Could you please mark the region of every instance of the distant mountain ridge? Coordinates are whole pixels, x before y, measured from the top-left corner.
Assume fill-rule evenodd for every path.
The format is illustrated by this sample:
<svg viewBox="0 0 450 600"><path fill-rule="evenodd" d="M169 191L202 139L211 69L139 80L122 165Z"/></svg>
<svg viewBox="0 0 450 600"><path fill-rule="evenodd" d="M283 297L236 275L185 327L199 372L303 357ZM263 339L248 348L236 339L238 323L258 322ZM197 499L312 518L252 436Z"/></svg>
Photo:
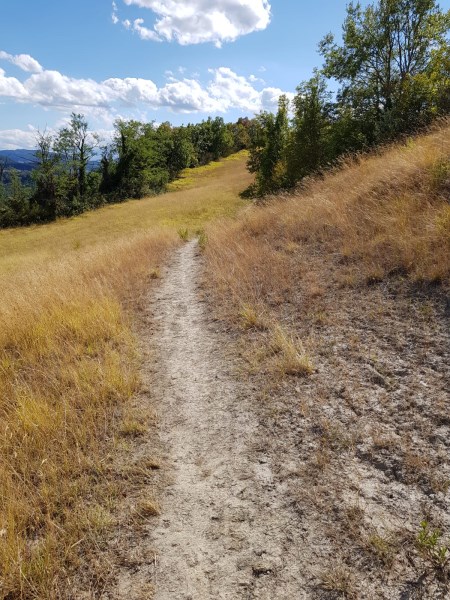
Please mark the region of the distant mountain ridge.
<svg viewBox="0 0 450 600"><path fill-rule="evenodd" d="M0 150L0 164L6 160L6 169L14 168L20 171L32 171L37 165L36 150L22 149L17 149L15 150ZM88 167L89 172L99 167L100 163L99 159L94 157L94 159L89 162Z"/></svg>
<svg viewBox="0 0 450 600"><path fill-rule="evenodd" d="M0 162L6 161L6 168L13 168L17 169L21 171L31 171L35 167L36 163L36 158L35 156L36 150L20 149L14 150L0 150Z"/></svg>

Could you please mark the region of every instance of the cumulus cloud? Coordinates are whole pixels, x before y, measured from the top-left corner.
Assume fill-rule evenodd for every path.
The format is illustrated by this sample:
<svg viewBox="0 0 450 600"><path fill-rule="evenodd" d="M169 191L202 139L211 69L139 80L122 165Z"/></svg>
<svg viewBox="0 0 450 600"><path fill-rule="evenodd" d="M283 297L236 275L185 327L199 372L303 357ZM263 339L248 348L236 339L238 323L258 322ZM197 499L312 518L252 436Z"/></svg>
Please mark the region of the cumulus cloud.
<svg viewBox="0 0 450 600"><path fill-rule="evenodd" d="M17 148L32 149L36 147L36 130L30 127L28 130L13 129L7 130L0 130L0 148L3 150L12 150Z"/></svg>
<svg viewBox="0 0 450 600"><path fill-rule="evenodd" d="M175 41L183 45L211 42L220 47L222 43L234 41L239 37L257 31L266 29L270 22L271 14L271 7L268 0L124 0L125 4L150 9L157 17L153 28L145 27L143 19L135 19L133 29L143 40L164 41ZM117 9L113 14L117 15Z"/></svg>
<svg viewBox="0 0 450 600"><path fill-rule="evenodd" d="M133 28L143 40L161 41L161 39L155 31L146 27L143 25L144 21L143 19L135 19L133 23ZM125 20L123 24L128 30L131 26L130 20Z"/></svg>
<svg viewBox="0 0 450 600"><path fill-rule="evenodd" d="M39 62L29 55L27 54L12 55L4 51L0 51L0 60L5 60L18 67L24 71L34 73L39 73L43 71L43 67L39 63Z"/></svg>
<svg viewBox="0 0 450 600"><path fill-rule="evenodd" d="M178 78L172 73L166 84L159 88L152 80L140 78L110 78L100 82L90 79L73 78L53 70L46 70L41 67L41 71L32 73L22 81L15 77L8 77L5 71L0 68L0 96L14 101L63 110L78 110L86 113L105 114L121 106L148 109L166 108L178 113L223 113L235 109L248 113L255 113L262 109L269 110L276 108L279 96L283 93L279 88L266 87L261 90L256 87L262 83L255 81L254 77L243 77L226 66L209 70L209 80L203 85L197 77L184 77L182 69ZM11 62L7 53L1 51L0 58ZM31 56L29 64L37 63Z"/></svg>
<svg viewBox="0 0 450 600"><path fill-rule="evenodd" d="M242 76L238 75L230 69L226 67L221 67L217 69L211 69L210 72L214 78L208 87L212 96L216 98L222 103L229 107L238 107L250 112L255 111L256 107L260 108L260 93L251 84L249 80Z"/></svg>

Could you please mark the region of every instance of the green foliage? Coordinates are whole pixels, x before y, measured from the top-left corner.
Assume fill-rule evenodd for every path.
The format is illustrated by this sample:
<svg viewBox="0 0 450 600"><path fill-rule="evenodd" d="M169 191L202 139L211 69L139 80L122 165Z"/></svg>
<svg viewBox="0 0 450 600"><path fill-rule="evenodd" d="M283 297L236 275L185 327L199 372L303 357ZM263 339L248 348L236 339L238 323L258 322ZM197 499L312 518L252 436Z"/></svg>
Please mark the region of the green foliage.
<svg viewBox="0 0 450 600"><path fill-rule="evenodd" d="M199 247L203 252L205 249L208 241L208 237L204 229L200 229L196 231L198 242Z"/></svg>
<svg viewBox="0 0 450 600"><path fill-rule="evenodd" d="M178 234L181 240L186 241L188 241L189 237L189 232L187 228L181 228L178 230Z"/></svg>
<svg viewBox="0 0 450 600"><path fill-rule="evenodd" d="M245 147L248 142L249 119L241 119L235 124L227 124L219 117L184 127L173 127L167 122L157 126L152 123L118 120L115 125L115 134L112 144L104 146L101 150L100 168L94 171L89 171L89 164L99 143L98 137L89 131L88 123L83 115L73 113L69 124L53 136L45 132L37 134L36 167L32 174L33 187L22 186L18 177L11 173L9 186L1 185L5 169L2 162L0 176L0 227L5 227L52 220L62 216L75 215L108 202L115 202L130 198L138 198L163 192L169 183L178 177L185 168L208 164L212 159L217 160Z"/></svg>
<svg viewBox="0 0 450 600"><path fill-rule="evenodd" d="M428 122L438 107L439 101L434 84L434 74L439 62L438 56L443 57L448 50L447 35L450 23L450 11L443 13L435 0L380 0L362 9L359 3L350 3L347 8L347 15L343 28L343 45L336 44L332 35L328 35L321 41L319 48L325 59L324 71L327 76L335 78L341 84L340 101L369 116L376 126L378 138L388 139L397 134L413 130Z"/></svg>
<svg viewBox="0 0 450 600"><path fill-rule="evenodd" d="M348 4L341 45L336 42L330 33L320 42L319 49L325 61L322 71L316 71L310 80L299 85L292 106L292 118L288 122L286 99L282 97L277 116L263 111L257 116L250 131L250 148L249 171L256 173L256 182L247 194L258 196L274 192L277 188L292 186L305 177L335 163L342 154L357 152L394 139L400 135L417 131L430 123L435 117L450 113L450 49L448 41L450 22L450 11L442 12L435 0L378 0L363 8L359 2ZM327 77L336 80L341 86L334 99L327 88Z"/></svg>
<svg viewBox="0 0 450 600"><path fill-rule="evenodd" d="M176 179L185 168L206 164L225 156L242 146L242 131L224 123L222 118L218 117L195 125L173 128L168 122L155 127L153 123L145 124L134 121L116 121L116 135L112 148L105 149L102 160L102 179L101 188L102 192L109 195L110 200L121 200L127 198L137 198L164 191L168 183Z"/></svg>
<svg viewBox="0 0 450 600"><path fill-rule="evenodd" d="M27 225L35 221L38 217L38 212L31 202L31 192L29 188L22 184L19 172L13 169L9 170L9 182L7 186L0 182L0 227L7 227Z"/></svg>
<svg viewBox="0 0 450 600"><path fill-rule="evenodd" d="M426 521L422 521L417 539L417 546L426 557L431 560L434 566L443 569L448 564L450 555L450 548L441 542L442 534L439 529L431 529L430 524Z"/></svg>
<svg viewBox="0 0 450 600"><path fill-rule="evenodd" d="M256 181L252 192L258 196L273 192L285 185L287 172L286 153L289 129L288 118L289 103L286 96L280 96L277 115L266 112L259 113L250 129L250 139L248 168L251 172L256 174Z"/></svg>
<svg viewBox="0 0 450 600"><path fill-rule="evenodd" d="M297 94L294 100L294 113L293 126L288 145L288 180L292 184L310 173L318 170L331 159L330 152L331 116L332 112L331 95L327 90L325 78L321 73L316 72L313 78L309 81L300 85L297 89Z"/></svg>
<svg viewBox="0 0 450 600"><path fill-rule="evenodd" d="M60 156L55 152L53 152L53 137L46 133L38 132L36 140L37 146L36 155L37 165L32 174L35 185L34 201L39 207L41 215L44 220L57 218L57 203L59 188L58 174L60 169Z"/></svg>

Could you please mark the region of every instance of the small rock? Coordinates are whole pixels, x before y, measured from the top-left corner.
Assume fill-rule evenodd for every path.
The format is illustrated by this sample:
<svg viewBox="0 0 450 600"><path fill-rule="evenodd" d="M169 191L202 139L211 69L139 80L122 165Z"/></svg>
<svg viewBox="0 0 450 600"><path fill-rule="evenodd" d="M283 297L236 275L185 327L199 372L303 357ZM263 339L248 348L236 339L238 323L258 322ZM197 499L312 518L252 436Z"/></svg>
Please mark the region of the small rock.
<svg viewBox="0 0 450 600"><path fill-rule="evenodd" d="M257 577L264 575L270 574L273 570L273 566L271 563L264 561L256 561L252 566L252 570L253 574Z"/></svg>

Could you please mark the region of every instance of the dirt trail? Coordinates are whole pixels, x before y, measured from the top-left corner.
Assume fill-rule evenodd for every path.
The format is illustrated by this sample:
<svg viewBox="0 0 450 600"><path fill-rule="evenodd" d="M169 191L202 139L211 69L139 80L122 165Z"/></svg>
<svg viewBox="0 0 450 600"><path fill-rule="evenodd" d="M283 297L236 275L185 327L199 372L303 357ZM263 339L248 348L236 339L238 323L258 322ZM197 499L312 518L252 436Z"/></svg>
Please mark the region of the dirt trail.
<svg viewBox="0 0 450 600"><path fill-rule="evenodd" d="M287 504L283 488L276 483L258 426L258 420L248 392L236 379L235 366L226 351L226 341L208 319L205 304L200 300L198 285L201 263L196 242L189 242L178 251L152 301L157 326L154 336L157 360L152 390L158 417L162 447L166 450L169 481L161 499L162 513L149 541L156 550L157 558L153 577L156 600L257 598L266 599L306 598L302 576L298 571L300 544L294 523L298 518Z"/></svg>

